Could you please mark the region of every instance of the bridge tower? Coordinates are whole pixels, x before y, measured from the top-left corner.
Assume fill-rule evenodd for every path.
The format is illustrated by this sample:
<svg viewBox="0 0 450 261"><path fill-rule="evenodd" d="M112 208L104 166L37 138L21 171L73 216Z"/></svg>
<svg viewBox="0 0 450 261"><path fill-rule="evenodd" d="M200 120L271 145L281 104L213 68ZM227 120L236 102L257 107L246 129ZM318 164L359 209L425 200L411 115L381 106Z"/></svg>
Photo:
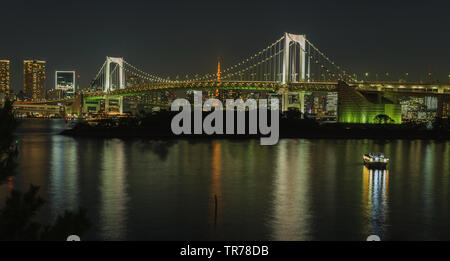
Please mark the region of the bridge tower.
<svg viewBox="0 0 450 261"><path fill-rule="evenodd" d="M288 78L289 74L290 46L291 41L300 45L300 51L299 55L300 59L299 64L299 80L303 82L306 78L306 35L298 35L287 33L285 33L284 49L283 53L282 76L282 84L287 84L289 80Z"/></svg>
<svg viewBox="0 0 450 261"><path fill-rule="evenodd" d="M290 60L290 43L293 42L299 44L300 48L299 57L299 66L298 71L299 81L305 81L306 77L306 35L298 35L287 33L285 33L284 40L283 60L282 69L282 84L285 85L291 82L295 82L296 78L295 76L289 79L289 75L294 75L298 72L293 70L296 66L296 58ZM292 107L297 108L302 113L304 113L304 100L305 92L303 91L290 92L284 88L280 92L282 96L282 105L281 110L286 111ZM290 68L291 72L289 73Z"/></svg>
<svg viewBox="0 0 450 261"><path fill-rule="evenodd" d="M111 57L107 56L106 59L105 65L105 69L104 71L105 75L104 92L106 93L105 100L105 111L109 112L109 105L110 101L109 92L114 89L111 85L112 80L111 75L111 64L116 64L117 66L113 71L115 72L117 68L119 74L118 81L117 86L118 84L119 89L125 89L124 63L124 59L123 58L119 58ZM118 98L119 108L119 112L123 114L123 98L122 96Z"/></svg>
<svg viewBox="0 0 450 261"><path fill-rule="evenodd" d="M105 74L105 79L104 92L108 93L111 89L112 91L111 84L111 63L116 64L117 64L118 68L119 76L119 81L118 86L119 84L119 89L125 89L124 65L124 61L123 58L106 57Z"/></svg>

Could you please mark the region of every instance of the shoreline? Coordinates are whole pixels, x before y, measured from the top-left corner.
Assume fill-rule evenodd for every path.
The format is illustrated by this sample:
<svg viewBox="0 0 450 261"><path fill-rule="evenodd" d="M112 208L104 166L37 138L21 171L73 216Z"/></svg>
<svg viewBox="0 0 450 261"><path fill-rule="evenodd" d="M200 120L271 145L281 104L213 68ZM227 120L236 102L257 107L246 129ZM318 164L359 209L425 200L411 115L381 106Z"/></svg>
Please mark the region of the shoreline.
<svg viewBox="0 0 450 261"><path fill-rule="evenodd" d="M363 139L384 140L429 140L450 141L450 132L446 131L428 130L413 130L371 129L361 129L323 128L319 127L305 130L301 132L287 131L280 130L279 139L350 139L359 140ZM194 140L220 139L239 140L258 139L268 136L258 135L220 135L216 134L210 135L203 134L175 135L168 131L163 132L153 131L147 129L112 127L108 128L100 127L76 128L61 131L60 135L73 137L96 138L109 138L132 139L165 140L185 139Z"/></svg>

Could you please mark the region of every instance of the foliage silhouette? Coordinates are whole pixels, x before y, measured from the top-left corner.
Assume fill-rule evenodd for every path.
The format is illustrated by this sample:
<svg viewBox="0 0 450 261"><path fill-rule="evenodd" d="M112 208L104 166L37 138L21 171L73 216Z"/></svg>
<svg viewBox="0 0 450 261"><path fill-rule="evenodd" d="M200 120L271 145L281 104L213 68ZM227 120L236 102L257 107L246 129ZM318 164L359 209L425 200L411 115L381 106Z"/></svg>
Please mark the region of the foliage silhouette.
<svg viewBox="0 0 450 261"><path fill-rule="evenodd" d="M45 203L45 202L38 194L40 188L31 184L29 190L24 194L17 190L13 190L7 199L4 207L0 211L0 240L61 240L65 240L68 235L75 234L81 236L84 232L88 230L91 225L87 215L86 210L80 208L77 213L71 212L66 210L64 214L57 217L56 222L52 225L43 225L34 221L35 216Z"/></svg>
<svg viewBox="0 0 450 261"><path fill-rule="evenodd" d="M4 207L0 211L0 240L35 240L39 237L38 233L42 225L32 221L37 212L42 206L44 203L43 199L37 195L39 188L35 186L31 185L28 191L24 194L16 190L13 190L7 199Z"/></svg>
<svg viewBox="0 0 450 261"><path fill-rule="evenodd" d="M395 122L392 118L385 114L380 114L374 117L374 122L378 124L391 124Z"/></svg>
<svg viewBox="0 0 450 261"><path fill-rule="evenodd" d="M12 190L7 198L3 208L0 209L0 241L10 240L14 241L19 240L64 240L70 235L74 234L81 236L89 229L91 225L87 215L86 210L80 208L77 212L65 211L64 215L58 216L54 224L50 225L42 225L34 220L35 216L41 209L45 202L38 194L39 190L39 186L30 185L28 191L24 193L17 190ZM14 117L12 111L12 103L7 101L2 109L0 107L0 185L4 183L7 179L15 174L15 170L17 166L16 159L18 154L17 141L13 133L19 124Z"/></svg>
<svg viewBox="0 0 450 261"><path fill-rule="evenodd" d="M12 112L12 104L10 101L6 101L2 109L0 105L0 185L4 183L8 177L14 175L15 171L16 165L15 159L17 155L17 151L16 140L14 134L14 130L18 127L18 123L14 116Z"/></svg>

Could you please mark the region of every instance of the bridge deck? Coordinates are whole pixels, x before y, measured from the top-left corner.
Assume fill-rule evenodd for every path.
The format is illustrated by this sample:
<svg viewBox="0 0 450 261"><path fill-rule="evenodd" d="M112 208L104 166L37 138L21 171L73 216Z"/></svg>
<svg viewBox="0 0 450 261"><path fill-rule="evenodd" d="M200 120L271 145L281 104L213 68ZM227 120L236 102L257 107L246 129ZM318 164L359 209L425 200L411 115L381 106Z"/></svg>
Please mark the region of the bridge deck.
<svg viewBox="0 0 450 261"><path fill-rule="evenodd" d="M149 93L157 91L168 90L179 90L183 89L198 90L210 90L215 89L228 90L244 90L265 91L276 92L285 90L286 91L336 91L339 83L335 81L325 82L295 82L284 85L279 82L267 81L196 81L190 82L180 82L160 83L149 86L140 86L110 91L109 96L131 96ZM365 91L384 92L421 94L440 95L450 95L450 84L413 83L383 82L359 82L357 83L348 83L348 86L353 87L361 91ZM20 102L17 104L53 104L69 102L75 100L73 99L66 99L48 100L25 102ZM88 98L103 98L106 94L101 91L94 92L84 91L81 93Z"/></svg>

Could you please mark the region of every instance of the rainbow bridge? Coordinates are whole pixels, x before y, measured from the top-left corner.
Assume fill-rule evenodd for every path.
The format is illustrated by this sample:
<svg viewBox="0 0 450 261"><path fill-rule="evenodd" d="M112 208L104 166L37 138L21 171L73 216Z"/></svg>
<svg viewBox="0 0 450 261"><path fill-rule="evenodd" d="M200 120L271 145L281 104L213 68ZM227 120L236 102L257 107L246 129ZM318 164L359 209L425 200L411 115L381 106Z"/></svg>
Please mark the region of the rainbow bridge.
<svg viewBox="0 0 450 261"><path fill-rule="evenodd" d="M403 82L377 82L357 81L356 75L338 65L307 39L305 35L285 33L284 35L261 50L233 65L222 69L218 69L217 73L211 74L187 76L183 79L174 79L149 73L129 63L124 58L107 57L90 83L88 88L80 92L78 97L70 99L38 101L34 103L55 103L70 104L73 112L84 113L88 112L88 108L95 107L97 111L102 100L105 111L116 110L123 113L123 99L129 97L138 97L144 95L158 95L168 92L201 90L206 91L217 91L222 90L262 92L280 96L282 107L283 112L294 106L304 113L304 99L305 93L314 92L338 92L339 102L338 117L340 122L348 122L369 123L373 115L378 113L390 115L397 122L401 122L401 109L398 103L398 97L403 96L433 97L437 100L438 106L437 115L443 117L450 113L450 85ZM163 106L170 106L170 99L159 104ZM357 116L362 114L371 114L363 117Z"/></svg>

